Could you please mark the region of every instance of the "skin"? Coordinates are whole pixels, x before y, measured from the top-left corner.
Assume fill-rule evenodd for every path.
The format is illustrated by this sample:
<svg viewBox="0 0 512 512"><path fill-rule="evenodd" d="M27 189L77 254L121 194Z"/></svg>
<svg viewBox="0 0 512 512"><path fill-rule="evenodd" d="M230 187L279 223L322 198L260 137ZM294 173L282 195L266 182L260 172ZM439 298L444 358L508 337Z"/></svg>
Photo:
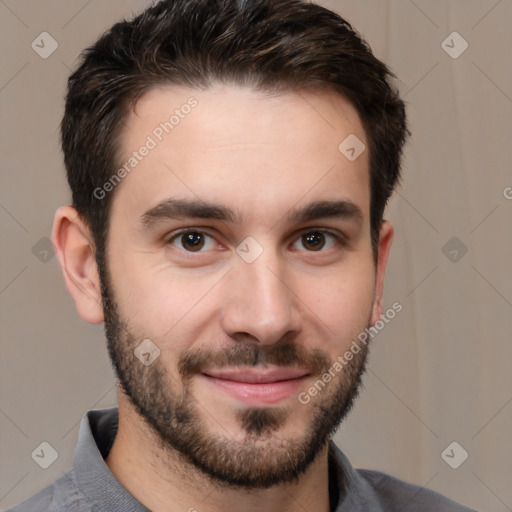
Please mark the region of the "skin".
<svg viewBox="0 0 512 512"><path fill-rule="evenodd" d="M311 354L316 350L332 363L347 350L360 332L378 320L383 311L382 298L385 269L394 231L389 221L382 222L377 265L373 260L369 220L370 198L368 150L351 163L337 147L351 133L369 146L357 112L349 102L333 93L267 95L236 86L219 85L203 91L172 87L149 90L139 101L127 119L122 141L123 163L172 112L193 95L199 103L116 187L111 213L110 234L107 249L109 274L119 316L137 341L149 338L161 349L155 367L164 369L175 395L183 391L177 361L194 350L215 354L236 346L258 347L263 354L287 340ZM161 440L118 386L119 430L106 464L127 490L152 511L205 510L273 511L329 510L327 450L325 446L297 480L255 490L223 485L203 473ZM52 237L68 288L80 316L90 323L105 321L93 240L88 229L72 207L64 206L56 212ZM251 439L236 415L247 406L195 374L189 383L196 413L209 434L244 447ZM278 427L261 437L269 453L278 452L281 441L302 439L320 402L330 404L342 379L349 380L349 372L343 372L306 406L297 400L298 392L305 391L322 375L308 375L295 393L272 407L285 413ZM161 219L150 227L141 225L140 217L160 202L169 198L205 200L233 210L233 221L191 218ZM315 201L349 201L359 209L362 219L327 217L300 222L287 220L289 212ZM200 252L187 251L173 235L185 227L210 235ZM264 251L253 263L246 263L235 250L246 237L253 237ZM313 251L301 235L322 230L329 232L321 249Z"/></svg>

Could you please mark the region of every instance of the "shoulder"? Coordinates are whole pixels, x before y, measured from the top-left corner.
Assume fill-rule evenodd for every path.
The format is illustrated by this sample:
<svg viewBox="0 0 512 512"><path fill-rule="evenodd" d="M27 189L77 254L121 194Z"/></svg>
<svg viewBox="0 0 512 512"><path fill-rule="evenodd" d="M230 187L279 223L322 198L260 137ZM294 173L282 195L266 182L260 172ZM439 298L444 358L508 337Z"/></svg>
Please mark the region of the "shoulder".
<svg viewBox="0 0 512 512"><path fill-rule="evenodd" d="M79 502L84 502L80 497L75 487L72 477L72 471L69 471L58 479L29 498L19 503L5 512L73 512L78 511ZM83 508L80 510L88 510Z"/></svg>
<svg viewBox="0 0 512 512"><path fill-rule="evenodd" d="M342 490L340 500L335 512L365 512L369 511L382 512L412 511L417 512L475 512L475 511L437 493L420 486L411 484L387 474L378 471L365 469L355 469L345 455L335 443L331 441L330 448L330 461L334 483L338 490Z"/></svg>
<svg viewBox="0 0 512 512"><path fill-rule="evenodd" d="M411 484L384 473L372 470L357 469L356 471L359 476L367 485L371 489L381 505L383 511L406 510L413 510L416 512L429 512L433 510L437 512L475 512L474 510L457 503L448 498L426 488Z"/></svg>

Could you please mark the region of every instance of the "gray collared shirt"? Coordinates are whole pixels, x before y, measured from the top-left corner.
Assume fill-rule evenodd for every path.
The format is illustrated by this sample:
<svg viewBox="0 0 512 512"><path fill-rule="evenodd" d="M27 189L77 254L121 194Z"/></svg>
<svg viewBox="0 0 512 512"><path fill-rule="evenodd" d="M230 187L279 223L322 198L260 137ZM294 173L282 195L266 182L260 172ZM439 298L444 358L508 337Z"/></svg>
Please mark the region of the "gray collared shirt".
<svg viewBox="0 0 512 512"><path fill-rule="evenodd" d="M107 456L117 433L118 421L118 408L100 410L92 410L85 414L81 422L78 440L73 459L73 467L55 482L21 503L6 512L145 512L149 510L129 493L112 474L104 460ZM330 441L329 450L329 488L332 512L410 512L475 512L433 492L407 483L380 472L367 470L355 470L346 457L334 443Z"/></svg>

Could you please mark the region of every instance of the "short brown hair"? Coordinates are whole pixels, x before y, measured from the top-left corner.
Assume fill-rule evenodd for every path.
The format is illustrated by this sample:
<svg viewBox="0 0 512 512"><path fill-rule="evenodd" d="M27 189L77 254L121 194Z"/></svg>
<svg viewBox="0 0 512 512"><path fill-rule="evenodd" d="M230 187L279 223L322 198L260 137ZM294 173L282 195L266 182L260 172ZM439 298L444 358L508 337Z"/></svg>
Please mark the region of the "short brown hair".
<svg viewBox="0 0 512 512"><path fill-rule="evenodd" d="M93 192L108 180L120 166L119 143L123 121L139 97L150 88L161 85L177 85L204 89L216 82L252 86L254 90L274 93L290 91L317 91L325 89L337 92L350 101L358 111L366 133L369 145L371 195L370 216L373 250L376 258L378 237L385 206L399 178L402 149L408 133L404 104L392 82L394 76L385 64L376 58L367 44L348 22L332 11L315 4L299 0L162 0L132 20L117 23L94 44L83 52L80 66L69 78L64 117L61 124L61 139L73 205L90 227L96 246L96 257L101 272L108 233L109 211L114 191L99 200Z"/></svg>

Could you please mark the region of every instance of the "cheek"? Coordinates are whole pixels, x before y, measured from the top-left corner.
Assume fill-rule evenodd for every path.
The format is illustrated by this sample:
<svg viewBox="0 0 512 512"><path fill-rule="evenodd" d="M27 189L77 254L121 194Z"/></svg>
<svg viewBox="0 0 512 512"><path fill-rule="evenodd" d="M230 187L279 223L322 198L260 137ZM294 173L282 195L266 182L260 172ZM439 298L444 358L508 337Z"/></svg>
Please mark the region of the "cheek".
<svg viewBox="0 0 512 512"><path fill-rule="evenodd" d="M339 349L340 344L348 346L357 335L367 327L372 310L375 289L374 282L374 268L371 263L353 268L348 272L334 273L304 281L299 295L315 315L327 328L329 344Z"/></svg>
<svg viewBox="0 0 512 512"><path fill-rule="evenodd" d="M219 279L219 275L185 275L177 271L170 272L146 266L140 261L126 261L113 273L113 280L120 313L139 334L152 340L163 349L177 352L188 348L190 341L201 328L201 324L211 319L211 297L215 295L215 286ZM123 279L123 274L132 276L128 279Z"/></svg>

